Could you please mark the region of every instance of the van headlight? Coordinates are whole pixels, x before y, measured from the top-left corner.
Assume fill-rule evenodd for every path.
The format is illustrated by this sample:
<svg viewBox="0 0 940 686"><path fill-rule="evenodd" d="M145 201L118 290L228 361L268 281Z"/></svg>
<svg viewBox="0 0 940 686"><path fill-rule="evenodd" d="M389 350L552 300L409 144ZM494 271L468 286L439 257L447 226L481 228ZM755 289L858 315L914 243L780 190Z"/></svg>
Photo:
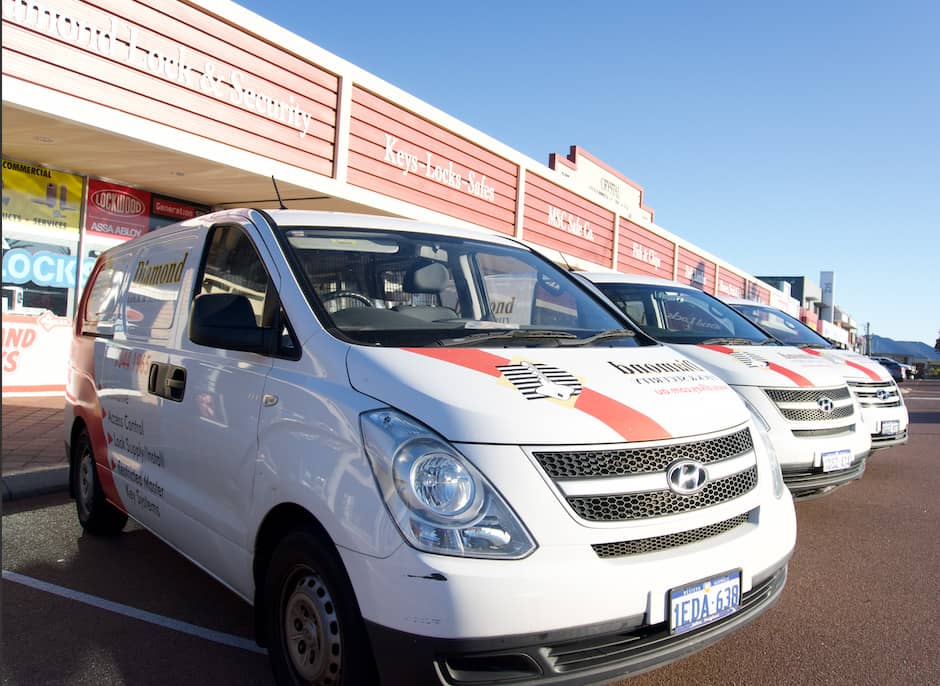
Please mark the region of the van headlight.
<svg viewBox="0 0 940 686"><path fill-rule="evenodd" d="M391 515L406 541L417 549L432 553L471 557L517 559L529 554L537 547L523 525L502 498L479 471L449 443L421 424L394 410L379 410L361 414L360 421L364 444L376 481Z"/></svg>
<svg viewBox="0 0 940 686"><path fill-rule="evenodd" d="M755 416L755 431L764 448L764 451L767 456L772 479L773 491L775 498L780 499L785 491L785 486L781 469L776 452L767 432L760 427Z"/></svg>

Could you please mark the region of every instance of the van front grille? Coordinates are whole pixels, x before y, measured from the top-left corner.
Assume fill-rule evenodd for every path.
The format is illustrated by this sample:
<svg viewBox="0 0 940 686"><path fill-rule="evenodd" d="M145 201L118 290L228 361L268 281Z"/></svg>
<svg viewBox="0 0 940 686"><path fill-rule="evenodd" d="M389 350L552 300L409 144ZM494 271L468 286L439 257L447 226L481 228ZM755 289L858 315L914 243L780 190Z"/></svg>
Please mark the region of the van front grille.
<svg viewBox="0 0 940 686"><path fill-rule="evenodd" d="M851 397L847 385L836 389L817 390L773 389L764 389L766 393L775 404L786 403L810 403L815 404L823 397L827 397L834 401L849 399Z"/></svg>
<svg viewBox="0 0 940 686"><path fill-rule="evenodd" d="M529 454L537 464L549 476L574 515L588 522L633 522L697 510L733 500L753 490L758 480L756 453L750 428L745 425L724 435L679 443L661 443L641 446L601 447L554 451L533 448ZM669 486L668 473L676 463L691 463L686 467L698 468L700 475L704 473L704 486L695 493L678 493Z"/></svg>
<svg viewBox="0 0 940 686"><path fill-rule="evenodd" d="M747 453L753 449L752 436L746 428L733 434L701 441L642 448L629 448L610 450L532 452L534 456L548 475L554 479L562 479L619 476L666 471L666 467L679 459L691 459L704 464L714 463Z"/></svg>
<svg viewBox="0 0 940 686"><path fill-rule="evenodd" d="M896 384L892 381L876 382L859 382L853 381L848 383L862 407L890 408L902 405L900 394Z"/></svg>
<svg viewBox="0 0 940 686"><path fill-rule="evenodd" d="M823 421L835 419L840 419L853 416L854 410L850 404L846 406L834 408L831 412L826 413L817 408L798 409L784 408L780 408L781 412L786 419L790 421Z"/></svg>
<svg viewBox="0 0 940 686"><path fill-rule="evenodd" d="M776 406L778 410L787 421L804 423L809 422L828 422L854 417L855 411L852 396L847 386L837 388L805 390L787 389L763 389L767 395Z"/></svg>
<svg viewBox="0 0 940 686"><path fill-rule="evenodd" d="M669 490L612 495L567 498L569 504L578 515L589 521L626 521L653 518L691 511L719 504L741 496L750 491L757 485L757 467L753 467L728 477L707 483L702 490L691 495L682 495Z"/></svg>
<svg viewBox="0 0 940 686"><path fill-rule="evenodd" d="M723 534L744 524L748 521L749 513L745 513L714 524L695 529L666 535L640 539L591 545L593 549L599 558L615 558L654 552L678 547L694 543Z"/></svg>

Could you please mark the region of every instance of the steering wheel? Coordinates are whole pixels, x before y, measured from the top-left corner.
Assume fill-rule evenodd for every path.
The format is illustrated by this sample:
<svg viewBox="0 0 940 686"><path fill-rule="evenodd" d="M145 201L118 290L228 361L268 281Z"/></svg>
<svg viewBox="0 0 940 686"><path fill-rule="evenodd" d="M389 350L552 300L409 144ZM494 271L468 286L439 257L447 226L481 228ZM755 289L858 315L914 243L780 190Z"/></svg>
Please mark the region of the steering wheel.
<svg viewBox="0 0 940 686"><path fill-rule="evenodd" d="M341 299L348 299L358 303L359 306L370 307L374 307L373 303L368 297L357 292L345 290L339 290L321 295L320 297L324 304L331 313L339 309L346 309L342 307L333 309L326 305L330 301Z"/></svg>

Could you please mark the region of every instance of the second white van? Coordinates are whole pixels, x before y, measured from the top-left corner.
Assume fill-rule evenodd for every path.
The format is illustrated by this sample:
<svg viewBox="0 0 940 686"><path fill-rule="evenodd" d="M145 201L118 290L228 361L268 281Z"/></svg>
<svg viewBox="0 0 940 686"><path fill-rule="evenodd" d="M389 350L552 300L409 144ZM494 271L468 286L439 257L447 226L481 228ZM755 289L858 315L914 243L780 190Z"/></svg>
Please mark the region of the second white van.
<svg viewBox="0 0 940 686"><path fill-rule="evenodd" d="M796 500L818 497L863 476L871 446L871 436L862 421L860 409L841 372L831 362L798 348L782 345L722 301L691 286L658 278L609 272L581 274L646 333L692 359L730 384L751 408L776 449L786 483Z"/></svg>

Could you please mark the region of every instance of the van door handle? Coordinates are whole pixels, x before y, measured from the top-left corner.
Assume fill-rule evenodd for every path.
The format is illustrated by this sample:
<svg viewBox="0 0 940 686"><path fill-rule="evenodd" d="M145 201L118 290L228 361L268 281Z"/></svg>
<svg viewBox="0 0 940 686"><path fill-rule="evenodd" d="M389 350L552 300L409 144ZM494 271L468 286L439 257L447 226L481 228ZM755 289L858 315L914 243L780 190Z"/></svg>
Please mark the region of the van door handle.
<svg viewBox="0 0 940 686"><path fill-rule="evenodd" d="M165 381L165 391L164 396L177 402L181 402L184 396L186 381L186 370L182 367L167 365L167 375Z"/></svg>
<svg viewBox="0 0 940 686"><path fill-rule="evenodd" d="M183 400L186 382L186 368L163 363L152 363L149 370L147 388L149 393L178 402Z"/></svg>

